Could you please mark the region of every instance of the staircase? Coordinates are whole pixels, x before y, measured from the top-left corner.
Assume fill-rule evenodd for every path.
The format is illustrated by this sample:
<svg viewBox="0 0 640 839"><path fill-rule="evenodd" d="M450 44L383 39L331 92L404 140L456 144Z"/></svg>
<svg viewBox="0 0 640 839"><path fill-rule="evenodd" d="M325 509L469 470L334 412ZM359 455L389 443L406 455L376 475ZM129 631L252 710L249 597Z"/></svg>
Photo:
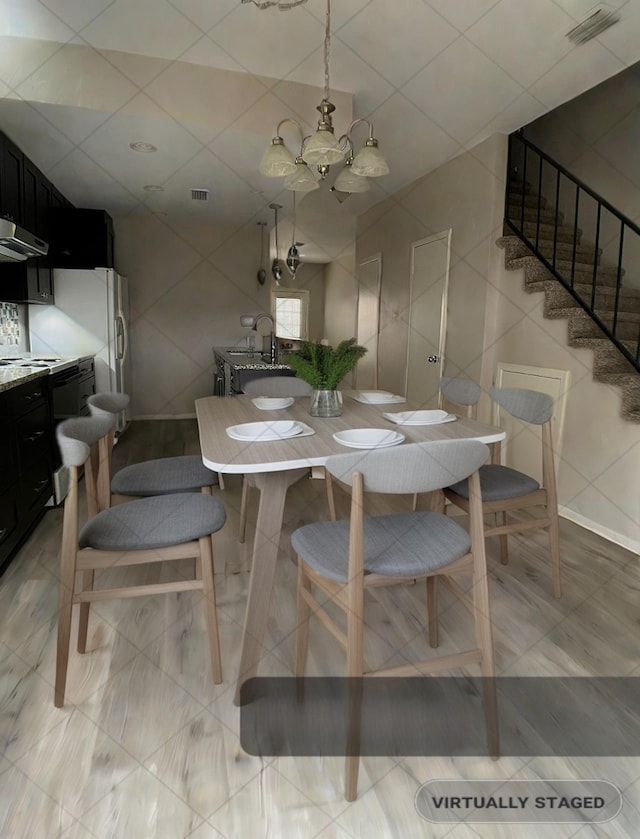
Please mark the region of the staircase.
<svg viewBox="0 0 640 839"><path fill-rule="evenodd" d="M640 289L622 285L624 271L608 264L602 257L602 250L592 243L582 241L582 231L575 225L565 225L563 216L550 206L543 196L537 194L528 182L511 179L507 191L508 201L505 213L505 234L496 242L505 252L505 268L512 270L523 269L525 289L528 293L544 293L544 317L568 319L568 341L570 346L593 349L593 376L596 381L620 387L621 393L621 417L628 421L640 423L640 374L637 368L623 353L558 278L556 273L592 310L603 326L611 331L618 343L637 359L640 331ZM521 235L514 235L513 228Z"/></svg>

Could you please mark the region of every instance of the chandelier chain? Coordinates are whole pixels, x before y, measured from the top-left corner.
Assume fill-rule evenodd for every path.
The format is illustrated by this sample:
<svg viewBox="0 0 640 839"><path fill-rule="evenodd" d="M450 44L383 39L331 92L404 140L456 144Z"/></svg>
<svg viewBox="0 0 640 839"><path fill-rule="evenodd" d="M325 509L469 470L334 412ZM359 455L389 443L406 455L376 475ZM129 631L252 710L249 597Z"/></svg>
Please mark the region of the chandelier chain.
<svg viewBox="0 0 640 839"><path fill-rule="evenodd" d="M330 18L330 0L327 0L326 19L324 46L324 99L329 101L330 97L330 43L331 39Z"/></svg>

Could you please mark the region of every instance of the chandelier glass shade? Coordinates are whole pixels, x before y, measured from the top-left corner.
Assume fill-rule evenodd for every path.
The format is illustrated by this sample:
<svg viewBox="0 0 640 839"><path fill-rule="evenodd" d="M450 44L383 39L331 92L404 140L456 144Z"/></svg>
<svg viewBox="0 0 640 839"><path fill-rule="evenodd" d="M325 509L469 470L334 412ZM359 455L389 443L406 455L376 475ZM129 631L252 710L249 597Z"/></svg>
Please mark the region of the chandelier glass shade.
<svg viewBox="0 0 640 839"><path fill-rule="evenodd" d="M324 95L317 109L321 115L314 134L305 137L299 122L290 118L284 119L278 124L275 135L265 150L259 166L259 172L266 177L286 177L284 188L296 192L309 192L319 187L319 182L308 167L316 166L321 180L325 179L330 167L347 159L347 167L339 174L335 184L335 190L346 193L366 191L370 188L366 178L389 175L389 167L378 147L378 141L373 135L373 126L367 119L357 119L353 121L344 135L336 138L331 117L336 108L330 100L330 0L327 0L326 20L324 44ZM291 154L279 132L283 123L291 123L298 131L300 145L297 155ZM369 136L360 150L353 154L352 130L362 121L369 126ZM254 2L261 10L277 3L266 1L244 0L242 2ZM301 3L277 4L282 10Z"/></svg>

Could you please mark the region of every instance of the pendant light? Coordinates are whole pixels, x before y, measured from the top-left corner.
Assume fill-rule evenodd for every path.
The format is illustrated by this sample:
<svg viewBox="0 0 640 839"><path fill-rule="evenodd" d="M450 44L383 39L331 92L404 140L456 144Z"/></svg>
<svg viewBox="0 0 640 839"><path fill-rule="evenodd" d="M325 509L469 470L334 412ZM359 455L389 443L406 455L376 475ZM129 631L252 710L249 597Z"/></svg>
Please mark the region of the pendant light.
<svg viewBox="0 0 640 839"><path fill-rule="evenodd" d="M283 275L282 264L278 257L279 250L278 243L278 211L283 206L272 202L269 207L274 210L275 220L275 248L276 254L272 263L271 272L277 286L279 286Z"/></svg>
<svg viewBox="0 0 640 839"><path fill-rule="evenodd" d="M373 135L373 125L366 119L355 119L346 132L338 140L335 135L332 119L335 107L330 98L330 53L331 35L330 0L326 0L325 33L323 47L324 69L324 88L321 102L316 108L321 115L314 134L305 137L299 122L288 117L279 122L274 136L265 150L259 165L260 173L268 177L285 177L285 189L305 193L319 188L319 184L308 167L315 166L320 176L321 181L325 179L330 167L343 161L348 153L347 165L350 170L343 170L344 177L340 185L335 187L334 194L341 193L345 197L354 192L365 192L369 187L368 183L357 178L379 177L389 173L389 168L378 147L378 141ZM279 133L283 123L290 123L296 126L299 135L300 149L297 155L291 154ZM243 3L251 2L262 10L277 5L279 9L285 11L302 4L303 0L242 0ZM364 121L369 127L369 134L362 148L355 155L351 138L353 127Z"/></svg>
<svg viewBox="0 0 640 839"><path fill-rule="evenodd" d="M293 221L292 242L287 254L285 263L292 277L295 278L297 270L301 263L300 257L295 238L296 210L296 196L294 191L293 196Z"/></svg>

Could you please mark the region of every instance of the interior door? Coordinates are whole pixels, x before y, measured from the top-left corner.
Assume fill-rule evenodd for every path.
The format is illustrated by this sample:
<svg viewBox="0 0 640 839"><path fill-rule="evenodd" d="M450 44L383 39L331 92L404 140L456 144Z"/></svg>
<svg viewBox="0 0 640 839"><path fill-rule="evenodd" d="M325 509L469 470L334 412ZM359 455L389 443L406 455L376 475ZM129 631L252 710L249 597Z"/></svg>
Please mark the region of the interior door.
<svg viewBox="0 0 640 839"><path fill-rule="evenodd" d="M367 348L367 353L357 364L355 376L355 386L359 389L376 389L378 384L378 348L380 293L380 288L382 268L382 254L378 253L360 262L358 268L357 343Z"/></svg>
<svg viewBox="0 0 640 839"><path fill-rule="evenodd" d="M438 406L439 384L444 364L444 349L446 330L447 296L450 259L450 247L451 229L411 244L410 304L406 394L409 401L428 408Z"/></svg>

